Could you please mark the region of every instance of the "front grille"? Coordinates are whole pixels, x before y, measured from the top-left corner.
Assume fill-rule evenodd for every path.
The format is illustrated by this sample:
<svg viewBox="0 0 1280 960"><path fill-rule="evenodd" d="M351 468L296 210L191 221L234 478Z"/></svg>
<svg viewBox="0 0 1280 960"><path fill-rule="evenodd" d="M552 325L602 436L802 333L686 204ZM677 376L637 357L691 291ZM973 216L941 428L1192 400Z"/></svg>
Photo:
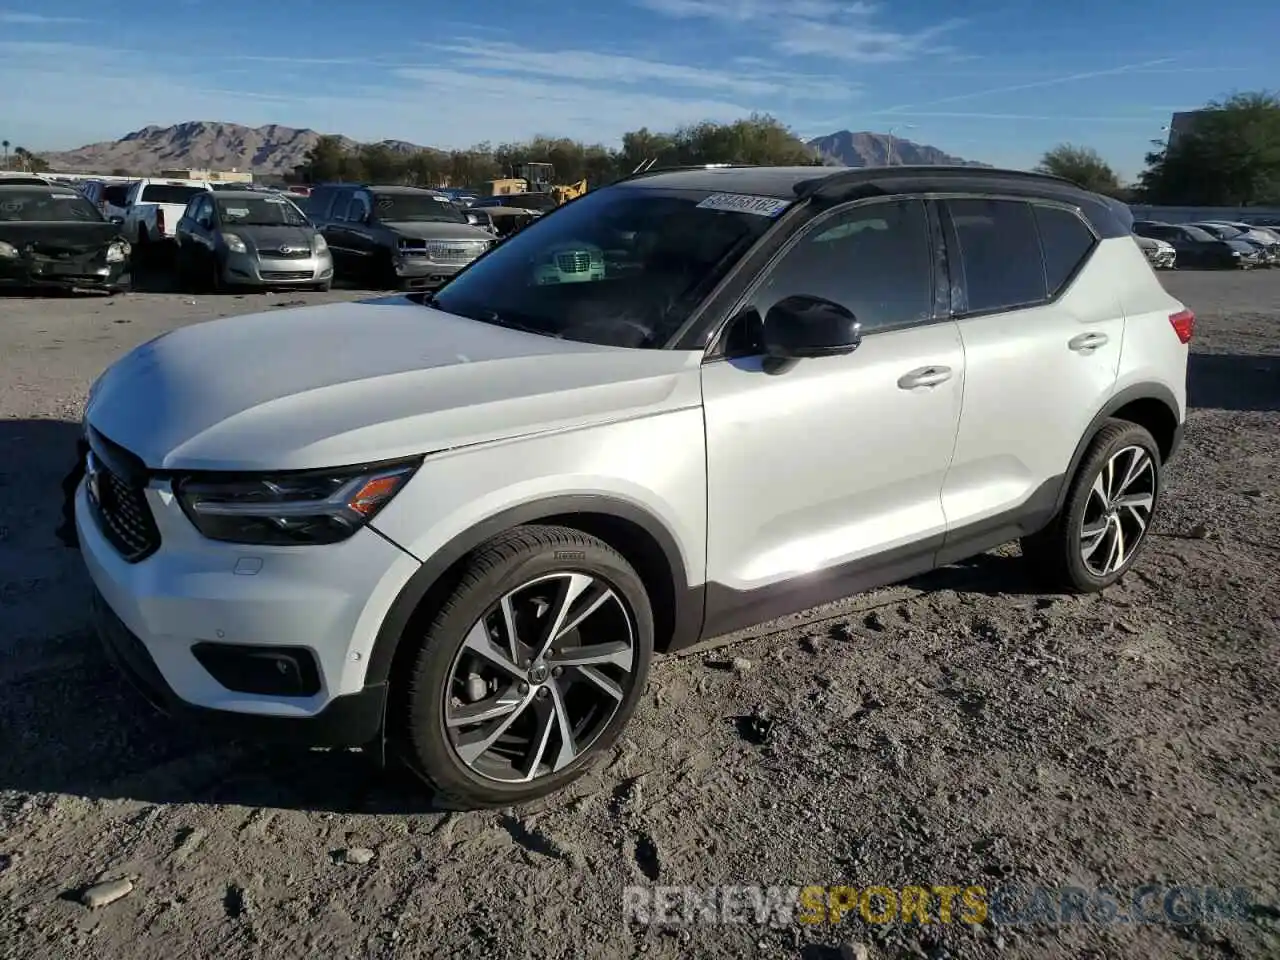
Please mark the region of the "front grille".
<svg viewBox="0 0 1280 960"><path fill-rule="evenodd" d="M313 254L309 247L294 246L272 249L260 250L260 255L271 259L305 259L310 258Z"/></svg>
<svg viewBox="0 0 1280 960"><path fill-rule="evenodd" d="M311 279L313 275L312 271L267 271L265 270L260 272L262 279L267 281L274 280L280 281L293 280L304 280Z"/></svg>
<svg viewBox="0 0 1280 960"><path fill-rule="evenodd" d="M556 255L556 264L561 273L580 273L587 272L590 268L591 262L590 253L580 251L571 253L564 253Z"/></svg>
<svg viewBox="0 0 1280 960"><path fill-rule="evenodd" d="M104 535L128 562L136 562L153 553L160 546L160 535L142 488L131 485L98 461L96 470L90 472L91 496Z"/></svg>
<svg viewBox="0 0 1280 960"><path fill-rule="evenodd" d="M469 263L483 253L488 245L487 241L452 241L432 240L425 243L425 251L432 261L437 263L460 264L465 264Z"/></svg>

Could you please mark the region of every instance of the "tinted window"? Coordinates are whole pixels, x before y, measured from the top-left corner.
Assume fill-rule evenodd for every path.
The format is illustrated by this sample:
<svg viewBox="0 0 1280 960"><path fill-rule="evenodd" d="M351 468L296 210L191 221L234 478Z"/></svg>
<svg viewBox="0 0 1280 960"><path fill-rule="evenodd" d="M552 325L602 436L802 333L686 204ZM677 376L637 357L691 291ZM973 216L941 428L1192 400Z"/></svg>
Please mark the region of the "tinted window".
<svg viewBox="0 0 1280 960"><path fill-rule="evenodd" d="M194 196L205 191L203 187L182 185L158 184L147 184L143 187L140 202L145 203L186 205Z"/></svg>
<svg viewBox="0 0 1280 960"><path fill-rule="evenodd" d="M374 193L374 205L379 220L386 222L439 222L466 223L465 217L445 194L419 193Z"/></svg>
<svg viewBox="0 0 1280 960"><path fill-rule="evenodd" d="M979 312L1013 308L1042 301L1046 296L1046 280L1033 213L1029 204L1019 201L968 199L951 201L947 204L960 246L960 262L967 292L967 302L959 305L958 312Z"/></svg>
<svg viewBox="0 0 1280 960"><path fill-rule="evenodd" d="M0 222L102 222L103 218L95 206L79 193L46 188L31 187L23 189L9 189L0 194Z"/></svg>
<svg viewBox="0 0 1280 960"><path fill-rule="evenodd" d="M933 291L931 250L924 204L917 200L905 200L860 206L816 224L784 257L753 297L753 305L762 317L779 299L794 295L818 296L838 303L852 311L866 332L892 325L925 321L932 315Z"/></svg>
<svg viewBox="0 0 1280 960"><path fill-rule="evenodd" d="M646 189L618 186L595 191L514 234L443 287L431 305L457 315L570 340L627 347L660 348L672 338L719 280L775 221L773 217L739 210L698 206L710 197L710 191Z"/></svg>
<svg viewBox="0 0 1280 960"><path fill-rule="evenodd" d="M127 185L111 185L102 188L102 199L106 202L116 206L122 206L126 203L128 191Z"/></svg>
<svg viewBox="0 0 1280 960"><path fill-rule="evenodd" d="M1033 210L1040 237L1049 292L1051 296L1059 293L1094 247L1095 239L1091 231L1075 213L1058 208L1036 205Z"/></svg>

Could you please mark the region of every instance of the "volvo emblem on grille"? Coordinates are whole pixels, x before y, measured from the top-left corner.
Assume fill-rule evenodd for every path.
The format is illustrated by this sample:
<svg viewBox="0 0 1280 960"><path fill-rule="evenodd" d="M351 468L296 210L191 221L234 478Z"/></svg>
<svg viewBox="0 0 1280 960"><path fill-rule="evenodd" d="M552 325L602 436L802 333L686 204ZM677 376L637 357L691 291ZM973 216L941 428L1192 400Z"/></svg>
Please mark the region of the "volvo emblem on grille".
<svg viewBox="0 0 1280 960"><path fill-rule="evenodd" d="M100 479L100 470L96 459L91 452L86 455L85 471L86 491L89 499L95 503L99 503Z"/></svg>

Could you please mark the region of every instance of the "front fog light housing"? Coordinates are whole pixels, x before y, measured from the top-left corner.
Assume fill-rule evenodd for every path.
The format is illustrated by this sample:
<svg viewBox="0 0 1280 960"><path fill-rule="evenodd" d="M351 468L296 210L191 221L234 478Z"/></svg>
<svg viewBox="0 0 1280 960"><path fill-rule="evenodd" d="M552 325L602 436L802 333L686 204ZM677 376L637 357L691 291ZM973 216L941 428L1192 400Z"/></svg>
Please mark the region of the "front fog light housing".
<svg viewBox="0 0 1280 960"><path fill-rule="evenodd" d="M127 242L117 241L109 245L106 252L106 262L113 263L124 262L130 253L130 247Z"/></svg>
<svg viewBox="0 0 1280 960"><path fill-rule="evenodd" d="M285 473L218 477L208 474L194 474L174 480L174 491L185 514L202 535L214 540L252 545L305 545L328 544L344 541L369 522L401 490L423 461L416 459L358 467Z"/></svg>

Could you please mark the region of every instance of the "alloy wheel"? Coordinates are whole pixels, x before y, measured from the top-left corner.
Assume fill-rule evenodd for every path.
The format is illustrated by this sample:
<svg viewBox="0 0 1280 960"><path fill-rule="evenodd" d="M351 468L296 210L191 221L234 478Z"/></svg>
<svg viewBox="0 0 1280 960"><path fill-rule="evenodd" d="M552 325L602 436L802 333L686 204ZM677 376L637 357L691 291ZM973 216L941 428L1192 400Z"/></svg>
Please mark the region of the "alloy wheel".
<svg viewBox="0 0 1280 960"><path fill-rule="evenodd" d="M618 591L598 576L577 572L558 572L532 580L503 595L469 629L446 677L445 730L454 753L472 772L487 779L510 783L525 783L562 771L587 751L609 725L633 687L636 657L634 616Z"/></svg>
<svg viewBox="0 0 1280 960"><path fill-rule="evenodd" d="M1157 491L1157 474L1154 459L1144 447L1132 444L1121 449L1107 460L1092 484L1085 507L1080 530L1080 554L1085 567L1094 577L1105 578L1122 569L1133 557L1150 524Z"/></svg>

